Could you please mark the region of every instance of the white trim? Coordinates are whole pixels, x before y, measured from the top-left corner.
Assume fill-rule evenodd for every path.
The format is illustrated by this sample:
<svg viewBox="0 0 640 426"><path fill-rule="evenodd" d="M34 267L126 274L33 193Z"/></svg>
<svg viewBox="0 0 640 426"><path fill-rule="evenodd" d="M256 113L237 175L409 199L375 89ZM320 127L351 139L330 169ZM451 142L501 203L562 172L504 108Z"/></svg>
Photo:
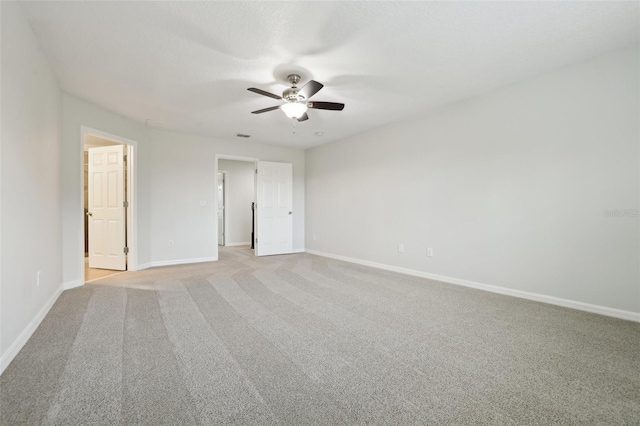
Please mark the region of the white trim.
<svg viewBox="0 0 640 426"><path fill-rule="evenodd" d="M79 287L84 285L84 281L82 280L74 280L76 281L71 281L63 284L63 290L69 290L74 288Z"/></svg>
<svg viewBox="0 0 640 426"><path fill-rule="evenodd" d="M304 249L294 249L293 248L292 253L303 253L307 251L303 248Z"/></svg>
<svg viewBox="0 0 640 426"><path fill-rule="evenodd" d="M85 133L104 139L123 144L128 145L136 146L138 142L123 137L111 134L106 132L81 125L83 137ZM82 142L84 147L84 136Z"/></svg>
<svg viewBox="0 0 640 426"><path fill-rule="evenodd" d="M60 286L54 293L47 302L22 332L0 359L0 373L1 375L28 341L52 307L62 292L64 287L65 286Z"/></svg>
<svg viewBox="0 0 640 426"><path fill-rule="evenodd" d="M564 307L588 312L617 318L636 322L640 322L640 313L628 311L566 299L502 287L455 278L433 274L416 270L409 269L368 261L306 249L307 253L371 267L434 280L510 296L546 303Z"/></svg>
<svg viewBox="0 0 640 426"><path fill-rule="evenodd" d="M242 242L238 243L228 243L223 246L227 247L246 246L250 246L251 244L251 242Z"/></svg>
<svg viewBox="0 0 640 426"><path fill-rule="evenodd" d="M138 240L137 201L137 145L135 143L128 145L127 154L128 158L127 165L127 182L128 186L127 197L129 208L127 208L127 244L129 248L129 252L127 255L127 271L137 271L138 257Z"/></svg>
<svg viewBox="0 0 640 426"><path fill-rule="evenodd" d="M260 160L257 158L252 157L248 157L229 155L221 154L217 154L215 155L216 161L216 166L218 160L231 160L235 161L256 162Z"/></svg>
<svg viewBox="0 0 640 426"><path fill-rule="evenodd" d="M153 267L168 266L188 264L210 262L217 261L219 257L215 256L203 258L181 259L177 260L157 261L153 261L142 265L138 265L138 270L143 269L147 269Z"/></svg>

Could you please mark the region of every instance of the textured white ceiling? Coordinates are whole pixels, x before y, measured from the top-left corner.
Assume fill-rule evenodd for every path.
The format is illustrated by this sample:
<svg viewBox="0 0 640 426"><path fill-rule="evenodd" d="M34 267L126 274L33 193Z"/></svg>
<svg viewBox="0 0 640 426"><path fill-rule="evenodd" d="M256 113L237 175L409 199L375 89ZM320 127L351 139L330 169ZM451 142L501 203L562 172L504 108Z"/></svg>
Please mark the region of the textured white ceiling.
<svg viewBox="0 0 640 426"><path fill-rule="evenodd" d="M183 2L21 2L64 91L144 123L149 119L160 121L162 128L231 139L238 133L250 134L253 141L304 148L321 144L401 119L416 112L469 97L639 41L639 2ZM246 91L247 87L257 87L280 95L285 86L285 76L295 70L306 80L312 78L326 85L313 99L346 103L343 112L310 110L310 120L297 124L296 134L292 134L292 122L279 110L255 116L249 112L278 104L278 101Z"/></svg>

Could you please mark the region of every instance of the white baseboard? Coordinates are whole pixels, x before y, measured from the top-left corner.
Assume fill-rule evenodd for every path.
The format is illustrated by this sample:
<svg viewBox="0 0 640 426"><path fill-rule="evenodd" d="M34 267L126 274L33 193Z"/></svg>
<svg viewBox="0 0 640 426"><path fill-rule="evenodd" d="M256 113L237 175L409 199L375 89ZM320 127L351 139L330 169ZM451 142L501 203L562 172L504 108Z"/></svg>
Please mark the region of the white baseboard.
<svg viewBox="0 0 640 426"><path fill-rule="evenodd" d="M0 357L0 375L2 374L33 334L63 291L64 286L60 286L22 332L5 353Z"/></svg>
<svg viewBox="0 0 640 426"><path fill-rule="evenodd" d="M81 280L74 280L76 281L71 281L63 284L63 290L69 290L74 288L79 287L84 285L84 282Z"/></svg>
<svg viewBox="0 0 640 426"><path fill-rule="evenodd" d="M515 297L551 304L617 318L636 322L640 322L640 313L622 310L565 299L556 297L491 285L461 279L438 275L416 270L408 269L380 263L368 261L306 249L307 253L371 267L405 274L472 288Z"/></svg>
<svg viewBox="0 0 640 426"><path fill-rule="evenodd" d="M246 246L250 246L251 244L251 242L241 242L239 243L225 243L225 247Z"/></svg>
<svg viewBox="0 0 640 426"><path fill-rule="evenodd" d="M306 251L303 247L303 249L296 249L292 250L292 253L304 253Z"/></svg>
<svg viewBox="0 0 640 426"><path fill-rule="evenodd" d="M147 269L153 267L168 266L188 264L210 262L219 260L217 256L212 257L202 258L182 259L176 260L158 261L154 261L147 263L138 265L138 270Z"/></svg>

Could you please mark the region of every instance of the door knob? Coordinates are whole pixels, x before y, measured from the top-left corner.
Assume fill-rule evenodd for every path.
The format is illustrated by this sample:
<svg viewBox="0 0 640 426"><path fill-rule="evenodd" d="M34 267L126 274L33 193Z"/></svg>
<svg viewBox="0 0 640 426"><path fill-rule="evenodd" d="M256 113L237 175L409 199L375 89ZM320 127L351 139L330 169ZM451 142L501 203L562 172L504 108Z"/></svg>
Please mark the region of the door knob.
<svg viewBox="0 0 640 426"><path fill-rule="evenodd" d="M86 215L88 216L92 216L92 212L87 212Z"/></svg>
<svg viewBox="0 0 640 426"><path fill-rule="evenodd" d="M288 214L291 215L292 213L292 211L289 211Z"/></svg>

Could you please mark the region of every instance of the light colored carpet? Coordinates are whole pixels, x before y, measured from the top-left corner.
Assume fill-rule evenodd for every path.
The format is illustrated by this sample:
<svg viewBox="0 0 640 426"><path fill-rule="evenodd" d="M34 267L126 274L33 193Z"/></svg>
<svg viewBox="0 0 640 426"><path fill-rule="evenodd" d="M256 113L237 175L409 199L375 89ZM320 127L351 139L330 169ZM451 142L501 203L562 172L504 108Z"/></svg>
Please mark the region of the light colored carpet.
<svg viewBox="0 0 640 426"><path fill-rule="evenodd" d="M640 424L640 324L373 269L305 254L257 258L247 249L221 249L220 262L161 268L109 277L63 293L32 338L0 378L2 425L37 424L95 425L132 424L344 425L463 424Z"/></svg>

